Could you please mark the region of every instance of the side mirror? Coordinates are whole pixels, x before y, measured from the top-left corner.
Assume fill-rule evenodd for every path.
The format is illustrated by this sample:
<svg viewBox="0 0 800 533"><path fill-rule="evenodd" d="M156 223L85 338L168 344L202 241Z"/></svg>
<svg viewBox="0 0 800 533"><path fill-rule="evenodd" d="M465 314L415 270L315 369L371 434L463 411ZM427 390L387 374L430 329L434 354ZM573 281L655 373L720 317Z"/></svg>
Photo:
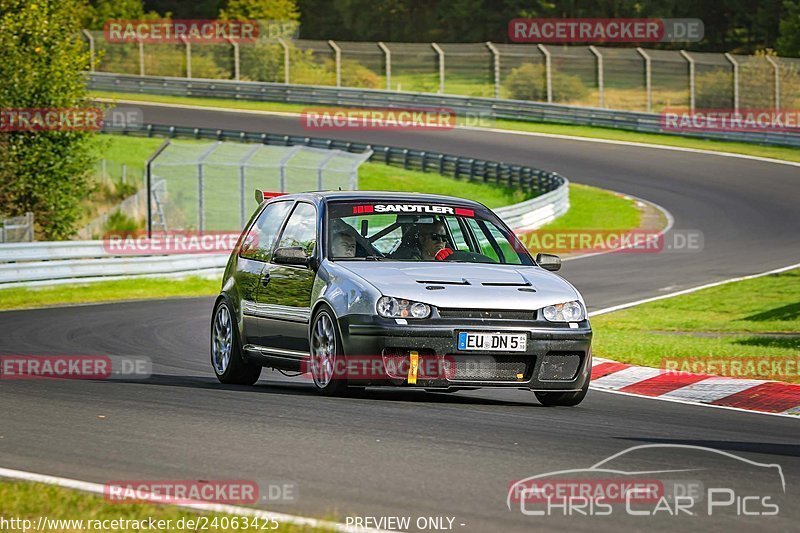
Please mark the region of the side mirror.
<svg viewBox="0 0 800 533"><path fill-rule="evenodd" d="M551 254L538 253L535 260L538 265L542 268L549 271L558 271L561 267L561 260L559 256Z"/></svg>
<svg viewBox="0 0 800 533"><path fill-rule="evenodd" d="M276 249L273 256L273 262L278 264L295 265L308 267L311 262L311 257L307 256L303 248L298 246L294 246L292 247L285 247Z"/></svg>

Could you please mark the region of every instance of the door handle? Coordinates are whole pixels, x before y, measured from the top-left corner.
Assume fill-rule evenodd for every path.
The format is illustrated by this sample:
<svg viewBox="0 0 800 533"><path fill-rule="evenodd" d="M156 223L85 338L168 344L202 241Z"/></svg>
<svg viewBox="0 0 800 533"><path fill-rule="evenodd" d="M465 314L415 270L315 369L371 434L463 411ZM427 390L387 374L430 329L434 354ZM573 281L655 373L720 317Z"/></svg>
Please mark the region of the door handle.
<svg viewBox="0 0 800 533"><path fill-rule="evenodd" d="M270 280L270 275L267 271L267 273L264 273L261 278L261 285L265 287L266 287Z"/></svg>

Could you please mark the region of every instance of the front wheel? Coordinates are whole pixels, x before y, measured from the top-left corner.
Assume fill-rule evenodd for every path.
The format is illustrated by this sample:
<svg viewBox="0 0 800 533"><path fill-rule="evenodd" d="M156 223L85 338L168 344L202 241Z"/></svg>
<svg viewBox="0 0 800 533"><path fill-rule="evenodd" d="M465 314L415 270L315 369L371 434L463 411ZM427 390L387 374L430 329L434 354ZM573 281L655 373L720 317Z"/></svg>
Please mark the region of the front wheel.
<svg viewBox="0 0 800 533"><path fill-rule="evenodd" d="M580 391L572 392L535 392L537 400L544 406L575 406L581 403L585 397L588 391L589 384L587 383Z"/></svg>
<svg viewBox="0 0 800 533"><path fill-rule="evenodd" d="M215 374L220 382L226 384L252 385L259 379L262 366L248 363L243 359L239 339L238 330L229 307L225 300L220 300L214 311L211 329L211 361Z"/></svg>
<svg viewBox="0 0 800 533"><path fill-rule="evenodd" d="M322 307L314 316L310 332L310 341L311 373L315 387L321 394L331 396L343 394L347 387L346 377L337 366L343 362L344 354L343 346L339 338L333 313L326 307Z"/></svg>

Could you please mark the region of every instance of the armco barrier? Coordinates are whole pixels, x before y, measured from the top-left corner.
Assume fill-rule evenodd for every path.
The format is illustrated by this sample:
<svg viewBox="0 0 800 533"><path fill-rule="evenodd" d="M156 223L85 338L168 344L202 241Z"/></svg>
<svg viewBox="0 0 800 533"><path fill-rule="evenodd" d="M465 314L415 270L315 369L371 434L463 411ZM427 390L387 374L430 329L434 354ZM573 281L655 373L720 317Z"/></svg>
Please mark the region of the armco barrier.
<svg viewBox="0 0 800 533"><path fill-rule="evenodd" d="M75 281L103 279L136 276L141 275L194 274L211 270L216 271L225 266L228 256L216 254L177 254L168 256L122 257L109 257L101 259L81 259L58 261L17 262L0 264L0 287L59 280L71 280Z"/></svg>
<svg viewBox="0 0 800 533"><path fill-rule="evenodd" d="M354 152L372 151L371 160L408 169L412 168L426 172L433 172L471 181L504 186L538 195L531 200L496 210L497 214L512 228L531 229L548 222L567 211L569 207L568 179L556 173L525 166L412 149L320 138L237 131L155 125L146 125L139 127L112 131L132 135L185 137L252 142L277 145L301 145Z"/></svg>
<svg viewBox="0 0 800 533"><path fill-rule="evenodd" d="M473 113L485 113L494 118L501 119L594 126L652 133L659 133L687 137L800 147L800 134L785 132L755 132L731 131L694 132L662 130L660 114L581 107L525 101L378 90L222 80L193 79L100 73L87 74L90 89L116 92L232 99L318 105L361 107L447 107L460 114Z"/></svg>
<svg viewBox="0 0 800 533"><path fill-rule="evenodd" d="M104 128L105 132L154 137L158 136L209 139L224 141L255 142L284 146L299 145L361 153L369 150L373 151L370 161L426 172L433 172L459 179L499 185L539 195L552 191L565 184L567 179L557 173L524 166L428 151L357 142L302 136L296 136L205 128L197 128L147 124L142 126L123 128Z"/></svg>

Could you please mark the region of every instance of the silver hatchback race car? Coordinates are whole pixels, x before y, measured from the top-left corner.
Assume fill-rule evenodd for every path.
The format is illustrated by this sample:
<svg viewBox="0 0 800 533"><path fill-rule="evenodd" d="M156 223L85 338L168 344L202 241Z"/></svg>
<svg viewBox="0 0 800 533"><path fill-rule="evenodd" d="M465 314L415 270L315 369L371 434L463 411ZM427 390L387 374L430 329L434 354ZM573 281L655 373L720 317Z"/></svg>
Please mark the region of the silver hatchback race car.
<svg viewBox="0 0 800 533"><path fill-rule="evenodd" d="M302 193L266 198L258 190L259 208L248 223L228 261L211 322L211 362L221 383L254 384L264 366L309 375L318 391L336 395L354 387L399 386L446 392L483 387L514 387L533 391L544 405L576 405L584 399L590 382L592 332L582 297L570 283L552 272L561 268L558 256L538 254L535 261L514 234L493 212L478 202L429 194L352 191Z"/></svg>

